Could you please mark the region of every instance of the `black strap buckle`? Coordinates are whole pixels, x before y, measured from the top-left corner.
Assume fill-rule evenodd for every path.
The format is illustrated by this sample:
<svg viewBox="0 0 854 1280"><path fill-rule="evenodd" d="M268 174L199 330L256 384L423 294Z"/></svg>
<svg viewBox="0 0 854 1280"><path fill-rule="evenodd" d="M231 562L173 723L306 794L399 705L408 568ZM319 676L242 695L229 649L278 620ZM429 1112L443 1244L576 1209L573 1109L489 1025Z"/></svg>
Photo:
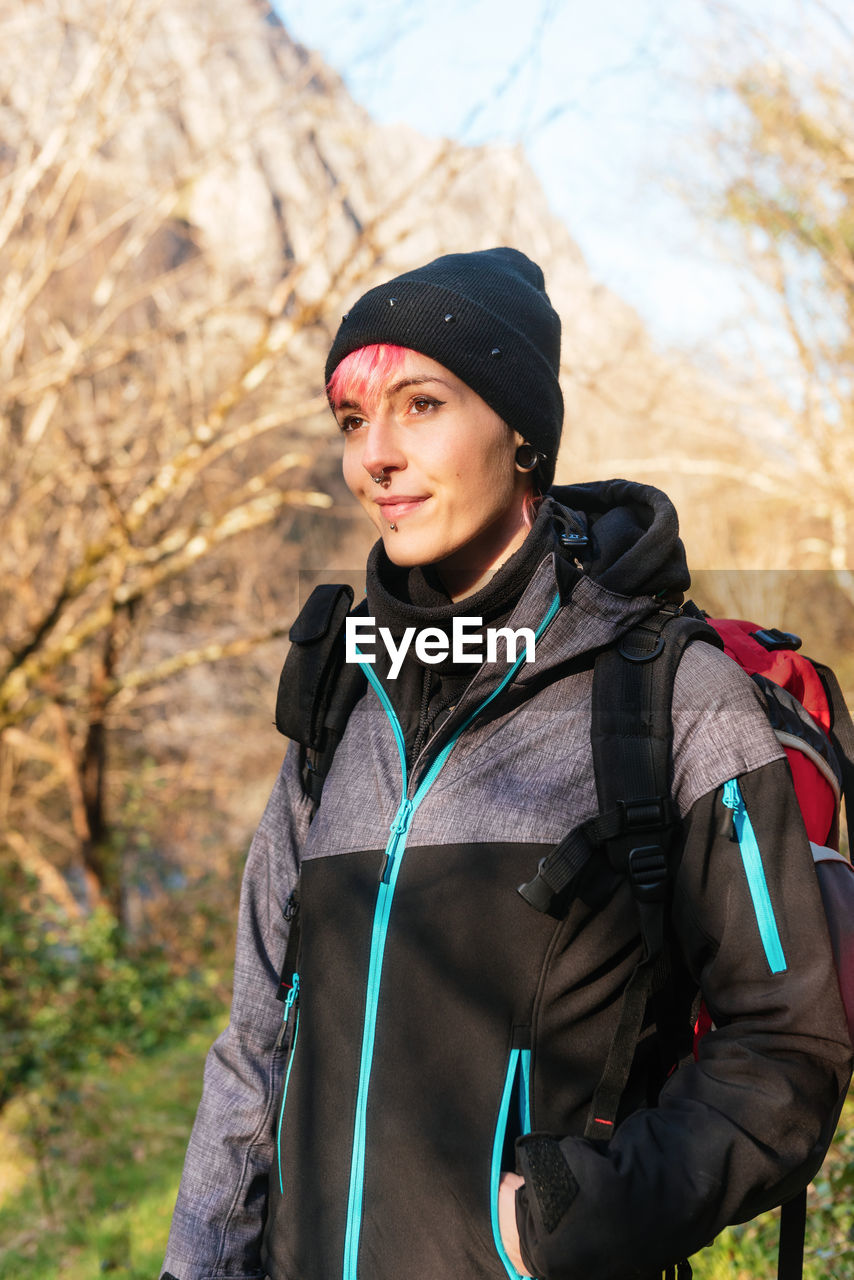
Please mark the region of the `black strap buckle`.
<svg viewBox="0 0 854 1280"><path fill-rule="evenodd" d="M625 660L637 664L642 664L650 661L658 657L664 649L665 645L665 637L659 633L652 648L644 651L639 650L631 651L625 647L623 643L618 644L617 649L620 654Z"/></svg>
<svg viewBox="0 0 854 1280"><path fill-rule="evenodd" d="M785 632L776 628L763 628L750 633L765 649L771 652L782 650L799 650L803 644L802 639L794 633Z"/></svg>
<svg viewBox="0 0 854 1280"><path fill-rule="evenodd" d="M638 902L659 902L665 900L668 878L668 862L666 853L660 844L639 846L631 850L628 857L629 872L634 894Z"/></svg>
<svg viewBox="0 0 854 1280"><path fill-rule="evenodd" d="M669 796L655 796L627 801L619 799L613 808L583 823L582 828L588 840L596 848L605 847L616 870L624 868L627 849L637 834L645 832L657 832L661 838L675 826L675 808Z"/></svg>
<svg viewBox="0 0 854 1280"><path fill-rule="evenodd" d="M619 800L616 805L620 815L621 833L660 829L670 826L673 820L673 803L669 796L656 796L627 801Z"/></svg>
<svg viewBox="0 0 854 1280"><path fill-rule="evenodd" d="M554 891L546 878L547 872L545 866L548 858L544 857L539 860L537 873L531 880L519 885L517 890L521 897L539 912L545 914L550 911L554 897Z"/></svg>

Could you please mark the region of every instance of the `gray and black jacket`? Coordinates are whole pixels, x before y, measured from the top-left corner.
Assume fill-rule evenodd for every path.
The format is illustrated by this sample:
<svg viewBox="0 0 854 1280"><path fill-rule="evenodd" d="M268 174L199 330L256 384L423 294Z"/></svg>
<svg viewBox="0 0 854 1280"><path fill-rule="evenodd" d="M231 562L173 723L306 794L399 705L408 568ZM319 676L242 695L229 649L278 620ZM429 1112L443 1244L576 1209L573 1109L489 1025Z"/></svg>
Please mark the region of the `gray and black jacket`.
<svg viewBox="0 0 854 1280"><path fill-rule="evenodd" d="M698 1250L727 1223L744 1220L797 1192L821 1162L850 1073L851 1053L811 856L783 753L744 673L716 648L692 644L681 662L674 689L674 795L685 837L670 912L678 985L688 1004L699 987L717 1027L666 1079L653 1028L641 1039L613 1138L607 1146L581 1136L640 947L637 909L627 882L594 856L556 915L536 913L516 892L546 853L598 811L590 748L592 657L656 607L653 595L685 587L684 560L671 504L656 491L618 481L554 492L525 546L485 591L462 603L472 615L502 593L492 617L537 632L535 662L494 662L447 674L445 698L409 660L398 687L380 675L354 708L312 823L294 747L290 748L249 854L242 891L231 1024L210 1050L164 1267L179 1280L392 1280L504 1280L517 1274L500 1244L496 1210L499 1173L515 1166L526 1180L516 1199L522 1252L531 1273L545 1280L639 1280ZM283 912L300 877L298 989L281 1045L282 1006L274 999L288 931ZM580 565L562 551L558 534L582 529L589 540ZM439 616L407 596L404 611L423 609L425 623Z"/></svg>

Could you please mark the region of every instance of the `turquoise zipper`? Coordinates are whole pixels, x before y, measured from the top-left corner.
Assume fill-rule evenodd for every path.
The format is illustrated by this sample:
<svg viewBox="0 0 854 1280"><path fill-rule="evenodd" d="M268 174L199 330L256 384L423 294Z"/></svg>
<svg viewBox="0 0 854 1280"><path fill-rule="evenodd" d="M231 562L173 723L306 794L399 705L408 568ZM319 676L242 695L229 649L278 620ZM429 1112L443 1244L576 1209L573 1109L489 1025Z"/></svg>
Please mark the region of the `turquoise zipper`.
<svg viewBox="0 0 854 1280"><path fill-rule="evenodd" d="M415 812L434 782L460 737L474 720L504 689L522 665L527 649L523 651L498 686L466 719L433 762L412 798L407 798L408 786L404 736L390 699L370 664L364 662L363 669L391 724L400 757L402 781L402 798L391 827L384 855L373 924L358 1084L344 1251L343 1280L357 1280L358 1254L363 1208L366 1122L368 1094L376 1030L379 993L386 939L394 891L405 851L407 837ZM535 640L539 639L560 609L560 596L556 594L544 618L535 632Z"/></svg>
<svg viewBox="0 0 854 1280"><path fill-rule="evenodd" d="M289 1081L293 1064L299 1028L299 1008L297 1004L297 1010L292 1043L290 1047L290 1055L283 1088L283 1093L277 1130L277 1147L280 1194L283 1194L283 1185L281 1147L281 1140L282 1126ZM285 1028L291 1011L298 997L300 982L299 975L294 973L292 986L286 998L282 1024Z"/></svg>
<svg viewBox="0 0 854 1280"><path fill-rule="evenodd" d="M733 779L724 784L722 803L733 812L733 823L762 942L771 973L783 973L787 967L767 884L757 839L737 781Z"/></svg>
<svg viewBox="0 0 854 1280"><path fill-rule="evenodd" d="M498 1207L502 1157L513 1088L518 1072L520 1095L520 1110L522 1133L530 1133L530 1050L511 1049L494 1137L491 1166L490 1189L491 1220L495 1247L510 1280L520 1280L520 1276L507 1253L501 1236Z"/></svg>
<svg viewBox="0 0 854 1280"><path fill-rule="evenodd" d="M520 1107L521 1131L524 1135L532 1131L531 1109L530 1075L531 1053L530 1049L520 1050Z"/></svg>

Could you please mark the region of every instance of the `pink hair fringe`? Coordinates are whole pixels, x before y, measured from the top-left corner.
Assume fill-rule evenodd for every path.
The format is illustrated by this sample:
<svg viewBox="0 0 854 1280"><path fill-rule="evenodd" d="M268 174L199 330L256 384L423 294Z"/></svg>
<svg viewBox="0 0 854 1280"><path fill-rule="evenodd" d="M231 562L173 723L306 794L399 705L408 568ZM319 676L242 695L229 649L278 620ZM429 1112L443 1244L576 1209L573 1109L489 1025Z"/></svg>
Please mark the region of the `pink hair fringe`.
<svg viewBox="0 0 854 1280"><path fill-rule="evenodd" d="M407 349L401 346L386 344L375 344L358 349L344 358L335 369L327 386L327 393L330 403L334 409L343 402L351 401L368 411L375 402L387 380L401 368L407 355Z"/></svg>

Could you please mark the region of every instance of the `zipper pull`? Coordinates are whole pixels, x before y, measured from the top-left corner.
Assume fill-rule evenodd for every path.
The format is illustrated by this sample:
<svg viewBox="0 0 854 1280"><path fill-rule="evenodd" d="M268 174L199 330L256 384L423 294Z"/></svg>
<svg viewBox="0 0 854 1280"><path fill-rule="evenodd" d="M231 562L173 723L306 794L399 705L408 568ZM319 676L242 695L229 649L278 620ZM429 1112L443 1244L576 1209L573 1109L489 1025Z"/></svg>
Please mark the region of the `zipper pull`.
<svg viewBox="0 0 854 1280"><path fill-rule="evenodd" d="M745 817L746 811L743 799L736 780L730 780L724 784L722 799L724 810L718 832L720 836L734 843L738 843L738 832L736 828L736 819Z"/></svg>
<svg viewBox="0 0 854 1280"><path fill-rule="evenodd" d="M298 1002L300 982L299 973L294 973L292 979L292 984L285 999L285 1004L282 1022L275 1044L276 1050L280 1049L284 1041L290 1017L291 1011Z"/></svg>
<svg viewBox="0 0 854 1280"><path fill-rule="evenodd" d="M391 865L397 852L401 837L406 833L410 824L414 805L410 799L405 798L401 803L390 828L390 837L386 847L380 874L380 883L389 883Z"/></svg>
<svg viewBox="0 0 854 1280"><path fill-rule="evenodd" d="M399 836L407 831L410 822L413 809L413 804L410 799L406 798L402 801L394 821L391 826L391 831L393 835Z"/></svg>
<svg viewBox="0 0 854 1280"><path fill-rule="evenodd" d="M722 801L723 805L727 808L734 811L738 811L743 808L743 800L736 780L730 780L725 783L723 788Z"/></svg>

